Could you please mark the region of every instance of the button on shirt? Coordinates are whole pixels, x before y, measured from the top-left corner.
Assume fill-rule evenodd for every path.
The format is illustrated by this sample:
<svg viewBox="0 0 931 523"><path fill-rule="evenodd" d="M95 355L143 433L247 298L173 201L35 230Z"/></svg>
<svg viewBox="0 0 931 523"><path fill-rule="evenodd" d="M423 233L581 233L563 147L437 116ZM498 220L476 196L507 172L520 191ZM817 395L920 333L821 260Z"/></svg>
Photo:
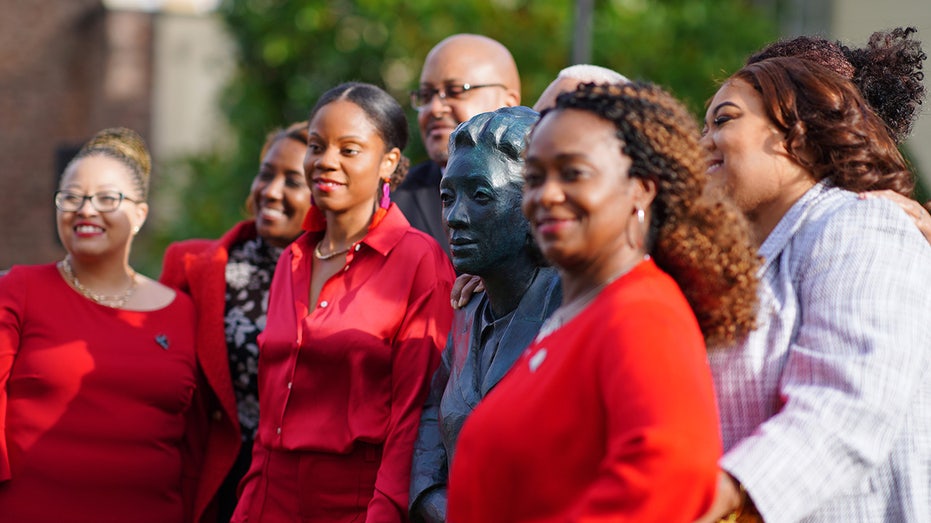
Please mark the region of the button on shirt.
<svg viewBox="0 0 931 523"><path fill-rule="evenodd" d="M479 346L483 348L480 352L480 364L478 376L483 377L487 374L492 362L496 356L501 339L506 331L509 324L516 312L512 311L500 318L495 319L491 307L490 302L486 300L482 305L483 309L480 314L476 315L476 321L479 322L478 329L480 333Z"/></svg>

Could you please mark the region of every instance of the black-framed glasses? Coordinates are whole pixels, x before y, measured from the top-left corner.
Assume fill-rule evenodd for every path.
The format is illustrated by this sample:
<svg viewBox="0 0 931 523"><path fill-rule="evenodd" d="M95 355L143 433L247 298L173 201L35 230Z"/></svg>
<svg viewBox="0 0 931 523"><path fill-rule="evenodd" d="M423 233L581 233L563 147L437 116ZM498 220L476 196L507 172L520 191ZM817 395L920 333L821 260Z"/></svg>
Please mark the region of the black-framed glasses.
<svg viewBox="0 0 931 523"><path fill-rule="evenodd" d="M94 209L102 213L112 212L118 209L124 199L134 203L142 203L143 201L130 198L117 191L103 191L90 195L85 195L63 190L59 190L54 193L54 202L56 207L63 212L76 212L83 207L85 202L89 200Z"/></svg>
<svg viewBox="0 0 931 523"><path fill-rule="evenodd" d="M454 100L462 100L467 98L469 92L476 89L491 87L507 88L506 85L499 83L484 84L476 85L466 83L464 84L445 84L442 88L428 87L424 87L411 91L410 95L412 106L416 109L420 109L431 104L435 96L439 96L441 101Z"/></svg>

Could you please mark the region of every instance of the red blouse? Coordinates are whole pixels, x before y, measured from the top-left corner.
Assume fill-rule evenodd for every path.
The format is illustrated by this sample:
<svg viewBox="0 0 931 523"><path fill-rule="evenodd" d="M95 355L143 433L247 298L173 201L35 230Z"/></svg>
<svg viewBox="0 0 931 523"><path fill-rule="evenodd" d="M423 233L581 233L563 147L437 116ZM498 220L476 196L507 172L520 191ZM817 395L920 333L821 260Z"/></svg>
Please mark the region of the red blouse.
<svg viewBox="0 0 931 523"><path fill-rule="evenodd" d="M452 314L449 297L454 275L450 262L433 239L412 228L394 204L385 215L346 255L344 269L325 282L316 305L308 303L312 266L312 250L324 233L319 227L293 242L280 258L271 287L266 329L260 336L259 393L261 412L256 444L278 450L348 453L357 441L384 446L375 491L368 507L368 521L390 521L407 502L412 452L423 401L450 327Z"/></svg>
<svg viewBox="0 0 931 523"><path fill-rule="evenodd" d="M715 491L721 445L711 377L698 324L675 282L651 262L644 262L606 288L585 310L558 330L528 348L509 373L479 405L463 427L452 466L449 488L448 522L453 523L622 521L691 523L709 507Z"/></svg>

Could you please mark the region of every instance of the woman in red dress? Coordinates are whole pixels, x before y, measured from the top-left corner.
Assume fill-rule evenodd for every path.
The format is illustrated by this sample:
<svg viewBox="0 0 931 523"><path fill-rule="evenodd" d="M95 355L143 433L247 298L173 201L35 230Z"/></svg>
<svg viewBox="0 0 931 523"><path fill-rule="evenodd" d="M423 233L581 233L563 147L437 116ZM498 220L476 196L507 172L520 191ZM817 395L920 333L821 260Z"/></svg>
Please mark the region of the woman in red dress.
<svg viewBox="0 0 931 523"><path fill-rule="evenodd" d="M127 129L110 129L99 132L65 169L55 196L58 234L68 255L59 263L35 266L16 266L0 280L0 520L35 523L132 522L170 523L190 520L191 487L195 484L198 466L190 451L195 427L185 419L198 419L192 406L197 378L194 351L194 308L189 298L133 271L128 262L132 240L146 219L150 158L141 137Z"/></svg>
<svg viewBox="0 0 931 523"><path fill-rule="evenodd" d="M466 422L460 435L449 484L448 520L452 523L615 521L691 522L705 512L714 498L721 444L714 394L705 346L746 335L753 323L756 260L745 223L735 209L705 195L705 169L696 124L683 106L654 85L636 83L623 85L584 84L576 91L559 95L555 109L545 111L531 136L526 159L523 208L543 253L560 270L564 302L543 326L536 340Z"/></svg>
<svg viewBox="0 0 931 523"><path fill-rule="evenodd" d="M304 179L303 162L307 144L307 122L300 122L269 134L260 154L260 166L252 184L247 206L254 218L237 224L218 240L190 239L171 244L166 251L160 281L190 294L197 310L197 359L205 378L204 402L209 425L203 469L194 505L195 520L204 523L229 522L236 504L236 487L249 467L258 420L257 337L265 326L270 283L279 257L285 247L302 233L301 225L310 206L310 191Z"/></svg>
<svg viewBox="0 0 931 523"><path fill-rule="evenodd" d="M306 234L294 241L281 256L271 285L267 325L259 340L259 425L250 469L241 485L242 492L233 522L406 522L411 458L420 412L451 323L450 291L454 275L449 260L434 239L412 228L388 196L388 186L397 183L407 169L401 150L407 143L408 130L404 111L388 93L370 84L346 83L325 92L310 114L308 147L303 168L315 202L305 221Z"/></svg>

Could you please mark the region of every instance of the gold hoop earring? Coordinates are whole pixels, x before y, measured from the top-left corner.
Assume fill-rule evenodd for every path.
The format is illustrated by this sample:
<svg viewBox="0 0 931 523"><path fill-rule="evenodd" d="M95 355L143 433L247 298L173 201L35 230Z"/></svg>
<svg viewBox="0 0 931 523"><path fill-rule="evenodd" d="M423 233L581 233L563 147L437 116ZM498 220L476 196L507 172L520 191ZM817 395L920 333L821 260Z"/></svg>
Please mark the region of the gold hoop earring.
<svg viewBox="0 0 931 523"><path fill-rule="evenodd" d="M643 249L645 232L644 230L645 220L645 210L637 205L636 209L637 227L630 223L627 228L628 242L629 246L634 249ZM630 228L635 228L636 230L632 233Z"/></svg>

